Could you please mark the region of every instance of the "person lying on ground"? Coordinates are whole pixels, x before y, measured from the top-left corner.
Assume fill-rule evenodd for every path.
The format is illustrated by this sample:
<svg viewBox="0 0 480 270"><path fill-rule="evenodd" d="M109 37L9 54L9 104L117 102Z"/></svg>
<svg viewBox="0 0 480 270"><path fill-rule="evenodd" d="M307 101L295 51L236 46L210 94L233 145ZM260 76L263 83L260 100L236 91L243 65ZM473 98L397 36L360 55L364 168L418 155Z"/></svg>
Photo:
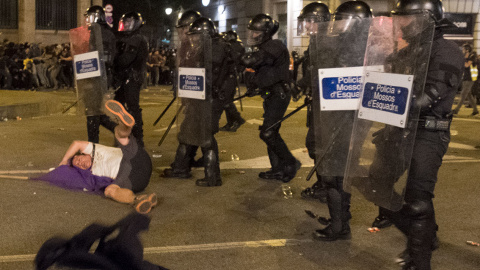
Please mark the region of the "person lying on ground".
<svg viewBox="0 0 480 270"><path fill-rule="evenodd" d="M114 131L115 137L115 147L110 147L86 141L73 141L57 168L51 172L35 179L47 181L55 185L70 189L89 191L102 194L106 197L119 202L133 205L138 213L147 214L157 203L157 197L155 193L137 196L134 194L144 190L149 183L152 170L151 160L144 148L138 145L136 140L131 133L135 120L118 101L110 100L105 103L106 109L113 114L118 121Z"/></svg>

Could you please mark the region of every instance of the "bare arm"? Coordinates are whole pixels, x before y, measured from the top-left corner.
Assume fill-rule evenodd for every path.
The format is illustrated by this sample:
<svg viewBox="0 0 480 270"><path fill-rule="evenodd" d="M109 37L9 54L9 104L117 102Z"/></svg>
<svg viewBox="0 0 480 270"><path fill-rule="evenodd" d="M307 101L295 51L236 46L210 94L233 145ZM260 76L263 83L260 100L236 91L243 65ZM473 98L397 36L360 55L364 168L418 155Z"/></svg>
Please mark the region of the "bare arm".
<svg viewBox="0 0 480 270"><path fill-rule="evenodd" d="M89 143L88 141L73 141L72 143L67 150L62 160L59 165L66 165L68 164L68 160L74 156L77 152L82 152L85 150Z"/></svg>

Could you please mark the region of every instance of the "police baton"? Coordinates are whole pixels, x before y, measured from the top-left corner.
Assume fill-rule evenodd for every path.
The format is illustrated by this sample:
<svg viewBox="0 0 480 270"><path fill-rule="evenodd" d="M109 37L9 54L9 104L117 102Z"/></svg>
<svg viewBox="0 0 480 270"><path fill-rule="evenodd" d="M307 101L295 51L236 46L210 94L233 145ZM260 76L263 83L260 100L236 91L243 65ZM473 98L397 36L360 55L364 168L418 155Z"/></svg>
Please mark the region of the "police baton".
<svg viewBox="0 0 480 270"><path fill-rule="evenodd" d="M246 94L242 95L238 97L233 99L233 101L240 100L248 96L249 95Z"/></svg>
<svg viewBox="0 0 480 270"><path fill-rule="evenodd" d="M317 160L314 167L312 168L306 178L307 181L309 181L313 175L314 173L320 165L323 160L325 156L330 150L332 148L334 140L335 140L340 132L343 128L343 125L347 122L348 118L346 116L341 123L340 122L339 128L337 128L330 138L330 139L327 143L327 149L321 153L320 157Z"/></svg>
<svg viewBox="0 0 480 270"><path fill-rule="evenodd" d="M78 103L80 98L78 99L70 105L63 110L62 113L63 114L70 110L70 109Z"/></svg>
<svg viewBox="0 0 480 270"><path fill-rule="evenodd" d="M164 115L176 99L177 96L175 95L173 99L171 101L163 111L160 115L155 121L153 124L154 127Z"/></svg>
<svg viewBox="0 0 480 270"><path fill-rule="evenodd" d="M311 102L307 102L302 105L298 107L293 111L290 113L286 115L281 119L279 120L275 123L267 128L265 131L267 131L273 128L285 120L305 107L309 105L308 104Z"/></svg>
<svg viewBox="0 0 480 270"><path fill-rule="evenodd" d="M177 117L183 108L183 104L178 110L166 130L158 144L158 146L161 146L166 137L171 129L176 120Z"/></svg>

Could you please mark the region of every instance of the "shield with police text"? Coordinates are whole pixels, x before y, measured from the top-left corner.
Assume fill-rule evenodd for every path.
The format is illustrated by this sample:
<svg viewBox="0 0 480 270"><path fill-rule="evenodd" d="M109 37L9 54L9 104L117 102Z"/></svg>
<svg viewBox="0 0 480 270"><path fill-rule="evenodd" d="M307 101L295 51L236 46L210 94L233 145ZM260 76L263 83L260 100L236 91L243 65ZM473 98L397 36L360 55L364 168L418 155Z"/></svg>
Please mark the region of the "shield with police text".
<svg viewBox="0 0 480 270"><path fill-rule="evenodd" d="M416 102L423 94L434 31L434 22L427 13L421 14L374 18L370 28L365 57L365 64L362 90L360 94L359 108L355 120L345 174L344 188L347 192L351 192L352 186L356 188L369 200L382 207L395 211L402 207L414 144L420 109Z"/></svg>
<svg viewBox="0 0 480 270"><path fill-rule="evenodd" d="M322 176L343 177L345 170L354 120L358 104L360 90L362 86L363 64L368 35L368 31L371 20L357 17L343 20L336 20L318 23L318 30L316 34L311 40L310 52L312 56L313 71L312 80L313 97L312 106L314 114L314 119L316 168L318 174Z"/></svg>
<svg viewBox="0 0 480 270"><path fill-rule="evenodd" d="M178 114L178 139L180 143L203 147L207 147L211 144L213 135L212 128L212 43L211 36L201 33L188 35L188 41L182 42L183 46L179 48L177 82L179 103Z"/></svg>
<svg viewBox="0 0 480 270"><path fill-rule="evenodd" d="M73 56L73 60L77 97L81 109L79 111L88 116L104 114L103 110L104 100L108 90L107 76L105 66L105 59L102 39L101 26L94 22L89 26L84 26L69 30L71 48L71 52Z"/></svg>

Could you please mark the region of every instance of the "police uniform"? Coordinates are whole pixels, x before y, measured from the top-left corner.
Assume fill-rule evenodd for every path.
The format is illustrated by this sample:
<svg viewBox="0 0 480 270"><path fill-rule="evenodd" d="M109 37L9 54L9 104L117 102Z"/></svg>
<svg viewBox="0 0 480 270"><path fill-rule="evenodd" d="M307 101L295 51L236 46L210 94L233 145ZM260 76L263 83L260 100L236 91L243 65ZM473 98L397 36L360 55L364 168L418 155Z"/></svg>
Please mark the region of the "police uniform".
<svg viewBox="0 0 480 270"><path fill-rule="evenodd" d="M450 139L451 108L453 104L454 98L462 77L463 67L463 57L457 45L451 41L445 40L440 30L436 30L433 42L428 68L424 97L419 101L422 108L416 133L405 196L405 204L399 212L393 212L385 209L381 211L408 237L407 250L414 269L431 269L430 264L432 249L436 248L435 243L437 227L432 199L439 169L442 163L442 159L447 150Z"/></svg>
<svg viewBox="0 0 480 270"><path fill-rule="evenodd" d="M241 116L234 103L233 102L237 87L237 80L238 70L241 70L240 61L241 56L246 52L242 44L237 40L227 41L228 56L225 60L226 62L221 66L225 65L225 70L226 74L223 85L222 84L221 89L220 98L224 100L224 105L223 105L227 121L227 124L223 127L219 130L226 131L236 131L245 121Z"/></svg>
<svg viewBox="0 0 480 270"><path fill-rule="evenodd" d="M103 56L105 64L107 80L107 87L111 87L113 84L113 61L116 51L116 39L113 32L106 22L98 22L99 28L91 28L92 31L96 31L93 29L100 29L103 48ZM95 115L87 116L87 125L88 141L95 143L99 143L99 131L100 125L113 132L116 125L116 122L111 121L109 117L102 113ZM98 108L101 108L103 99L102 91L95 91L97 92L83 97L92 101L85 102L88 104L95 103ZM94 40L95 34L92 32L91 37L90 44L95 44Z"/></svg>
<svg viewBox="0 0 480 270"><path fill-rule="evenodd" d="M140 99L140 92L143 81L143 75L145 71L147 58L148 58L148 44L144 36L139 34L137 31L130 34L125 34L120 33L118 46L120 47L115 60L115 71L120 88L116 91L114 99L125 105L126 110L135 118L135 124L132 130L132 133L137 140L139 145L143 146L143 129L142 110L139 105Z"/></svg>
<svg viewBox="0 0 480 270"><path fill-rule="evenodd" d="M253 82L260 90L260 94L264 100L263 105L264 108L263 123L260 127L260 138L267 144L267 150L271 165L271 170L260 174L259 177L268 179L273 178L287 182L291 180L295 175L300 166L300 162L292 155L279 132L280 124L269 130L267 129L282 118L288 107L291 97L291 93L286 83L290 79L289 67L290 63L289 58L289 52L283 43L279 40L269 39L258 46L257 51L252 53L251 58L255 59L254 63L245 65L254 69L255 71Z"/></svg>

